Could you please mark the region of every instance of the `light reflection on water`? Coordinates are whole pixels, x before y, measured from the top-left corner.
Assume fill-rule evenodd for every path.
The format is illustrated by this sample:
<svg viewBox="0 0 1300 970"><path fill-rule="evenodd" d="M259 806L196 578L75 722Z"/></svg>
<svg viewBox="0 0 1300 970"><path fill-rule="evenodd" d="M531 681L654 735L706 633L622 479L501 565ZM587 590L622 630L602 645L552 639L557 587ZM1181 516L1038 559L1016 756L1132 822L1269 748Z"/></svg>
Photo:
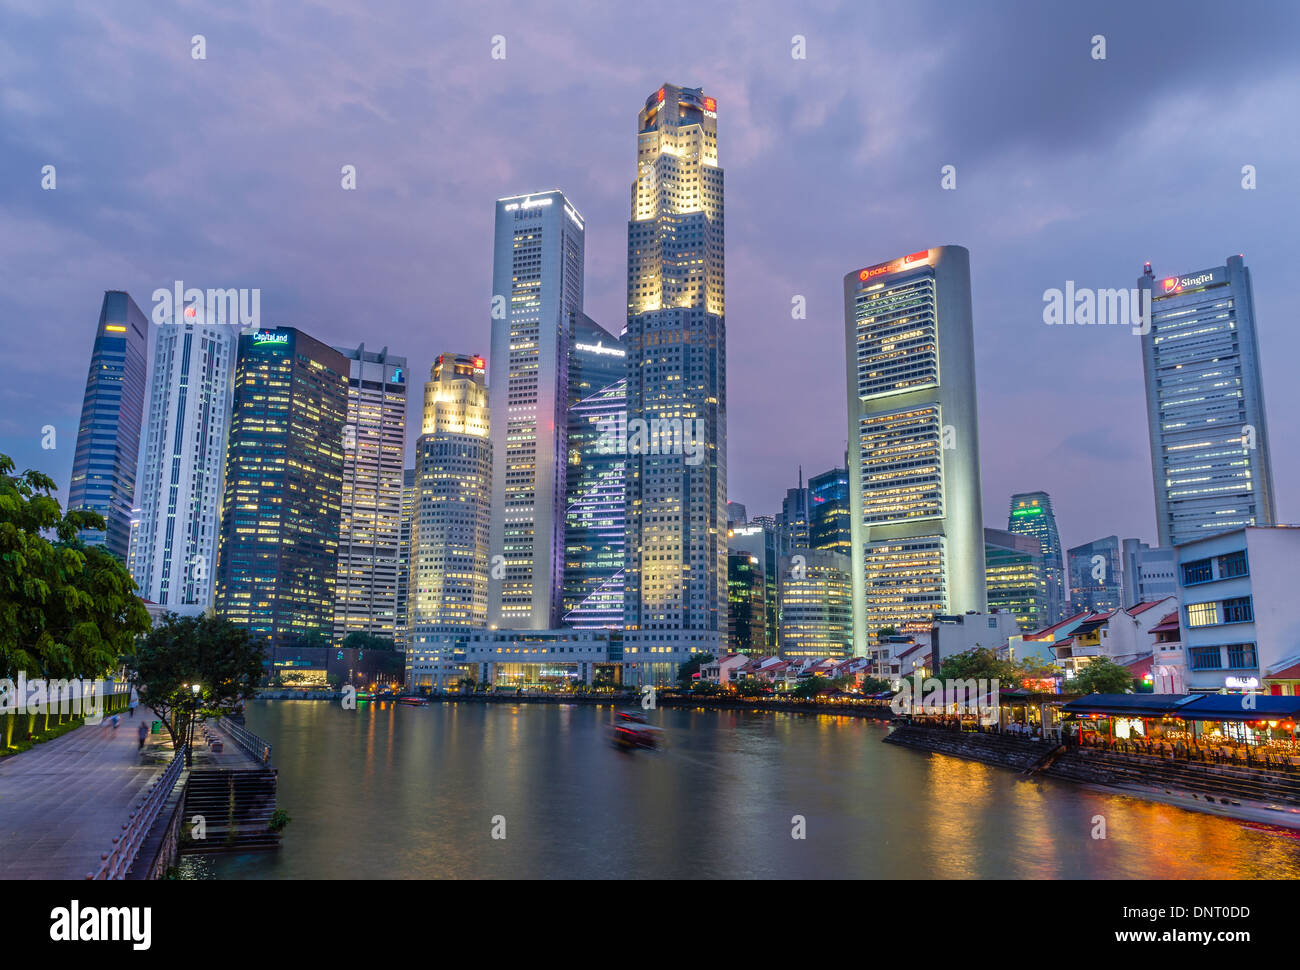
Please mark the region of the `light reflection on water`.
<svg viewBox="0 0 1300 970"><path fill-rule="evenodd" d="M649 713L670 739L664 752L626 755L607 743L611 707L494 704L366 705L354 712L328 702L272 701L249 705L248 727L272 743L279 774L279 805L293 817L280 852L185 858L181 872L192 878L781 878L1294 878L1300 875L1300 839L1246 828L1231 820L1102 793L1051 779L1026 779L1011 771L880 743L886 729L876 723L846 717L668 709ZM807 839L790 838L794 815L805 816ZM507 839L492 840L493 816L505 816ZM1097 815L1105 816L1106 839L1092 838Z"/></svg>

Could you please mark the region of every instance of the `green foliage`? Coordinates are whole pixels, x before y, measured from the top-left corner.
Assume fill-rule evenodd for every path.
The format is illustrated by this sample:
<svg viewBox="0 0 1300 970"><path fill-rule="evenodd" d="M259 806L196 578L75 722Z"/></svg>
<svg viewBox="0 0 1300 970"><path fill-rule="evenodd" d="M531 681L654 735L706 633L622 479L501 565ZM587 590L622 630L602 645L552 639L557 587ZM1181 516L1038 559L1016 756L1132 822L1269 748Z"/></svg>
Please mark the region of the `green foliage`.
<svg viewBox="0 0 1300 970"><path fill-rule="evenodd" d="M350 633L343 639L341 647L364 650L391 651L396 651L395 642L390 638L362 631L355 631Z"/></svg>
<svg viewBox="0 0 1300 970"><path fill-rule="evenodd" d="M746 678L736 682L735 687L737 693L743 697L749 697L762 696L771 693L770 686L753 678Z"/></svg>
<svg viewBox="0 0 1300 970"><path fill-rule="evenodd" d="M197 716L216 716L230 711L246 698L254 694L263 675L264 647L244 630L229 621L208 614L198 617L182 617L168 613L137 648L131 676L141 701L161 718L176 748L186 737L190 719ZM194 683L201 687L197 696L192 690Z"/></svg>
<svg viewBox="0 0 1300 970"><path fill-rule="evenodd" d="M103 548L86 546L77 539L78 529L104 529L104 517L82 509L63 513L53 494L56 488L51 478L32 469L15 476L13 459L0 454L0 676L15 677L20 670L49 678L102 677L132 650L135 638L149 631L149 617L124 566Z"/></svg>
<svg viewBox="0 0 1300 970"><path fill-rule="evenodd" d="M1096 657L1080 670L1072 680L1068 681L1065 688L1068 692L1085 694L1096 693L1125 693L1131 691L1133 684L1133 677L1129 670L1105 657Z"/></svg>
<svg viewBox="0 0 1300 970"><path fill-rule="evenodd" d="M688 686L692 683L694 676L699 670L702 664L714 659L711 653L694 653L690 660L680 665L677 680L680 686Z"/></svg>
<svg viewBox="0 0 1300 970"><path fill-rule="evenodd" d="M892 690L893 686L889 680L868 676L864 677L859 686L860 691L864 694L874 694Z"/></svg>
<svg viewBox="0 0 1300 970"><path fill-rule="evenodd" d="M312 630L298 636L294 642L294 647L298 649L329 648L333 646L331 637L321 630Z"/></svg>
<svg viewBox="0 0 1300 970"><path fill-rule="evenodd" d="M815 696L823 690L832 689L835 685L831 680L818 675L814 675L798 684L792 692L795 696L803 698L810 698Z"/></svg>
<svg viewBox="0 0 1300 970"><path fill-rule="evenodd" d="M280 832L292 821L291 817L285 809L276 809L272 814L268 822L268 831L273 832Z"/></svg>

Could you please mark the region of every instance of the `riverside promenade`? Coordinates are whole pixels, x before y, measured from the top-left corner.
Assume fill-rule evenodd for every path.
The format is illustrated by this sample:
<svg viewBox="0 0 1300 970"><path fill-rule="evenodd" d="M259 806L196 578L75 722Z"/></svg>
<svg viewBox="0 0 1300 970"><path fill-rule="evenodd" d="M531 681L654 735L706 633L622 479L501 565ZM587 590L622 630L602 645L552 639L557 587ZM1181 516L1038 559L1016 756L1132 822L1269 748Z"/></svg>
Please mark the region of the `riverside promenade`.
<svg viewBox="0 0 1300 970"><path fill-rule="evenodd" d="M84 879L87 873L99 869L101 853L108 852L149 785L160 776L173 756L169 744L151 734L143 752L138 751L137 726L152 719L142 710L132 718L123 713L115 730L109 717L100 725L86 725L0 761L0 879Z"/></svg>

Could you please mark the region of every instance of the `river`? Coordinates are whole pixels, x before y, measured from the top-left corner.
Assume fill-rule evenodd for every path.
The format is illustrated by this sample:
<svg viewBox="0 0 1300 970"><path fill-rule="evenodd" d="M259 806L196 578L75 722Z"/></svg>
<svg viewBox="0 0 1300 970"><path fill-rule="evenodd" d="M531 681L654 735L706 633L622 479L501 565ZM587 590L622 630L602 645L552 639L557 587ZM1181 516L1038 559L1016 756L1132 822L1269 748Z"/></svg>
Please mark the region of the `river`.
<svg viewBox="0 0 1300 970"><path fill-rule="evenodd" d="M874 721L826 715L663 709L648 713L669 739L663 752L622 753L607 741L611 707L452 703L413 708L384 702L350 711L328 701L267 701L248 704L247 727L273 744L280 806L292 816L279 852L185 857L180 870L188 878L1015 878L1294 878L1300 875L1300 839L1215 817L880 742L887 729Z"/></svg>

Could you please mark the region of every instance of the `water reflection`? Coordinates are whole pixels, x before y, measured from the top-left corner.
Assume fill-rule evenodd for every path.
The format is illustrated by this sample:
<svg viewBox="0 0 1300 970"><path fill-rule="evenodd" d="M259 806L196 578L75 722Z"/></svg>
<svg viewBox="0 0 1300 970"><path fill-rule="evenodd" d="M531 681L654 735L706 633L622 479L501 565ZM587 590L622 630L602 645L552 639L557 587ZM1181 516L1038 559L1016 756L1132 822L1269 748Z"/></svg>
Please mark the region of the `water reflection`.
<svg viewBox="0 0 1300 970"><path fill-rule="evenodd" d="M274 702L249 705L248 726L274 744L282 807L293 816L280 853L189 858L183 869L195 878L702 878L1275 878L1300 876L1300 840L1243 827L1235 822L880 743L884 727L855 718L699 710L660 710L649 715L669 736L666 751L628 755L613 749L604 733L613 709L580 706L449 704L419 708L383 703L348 712L329 702ZM493 817L505 817L506 840L492 839ZM795 815L805 818L806 839L791 838ZM1093 838L1097 815L1105 819L1106 839Z"/></svg>

